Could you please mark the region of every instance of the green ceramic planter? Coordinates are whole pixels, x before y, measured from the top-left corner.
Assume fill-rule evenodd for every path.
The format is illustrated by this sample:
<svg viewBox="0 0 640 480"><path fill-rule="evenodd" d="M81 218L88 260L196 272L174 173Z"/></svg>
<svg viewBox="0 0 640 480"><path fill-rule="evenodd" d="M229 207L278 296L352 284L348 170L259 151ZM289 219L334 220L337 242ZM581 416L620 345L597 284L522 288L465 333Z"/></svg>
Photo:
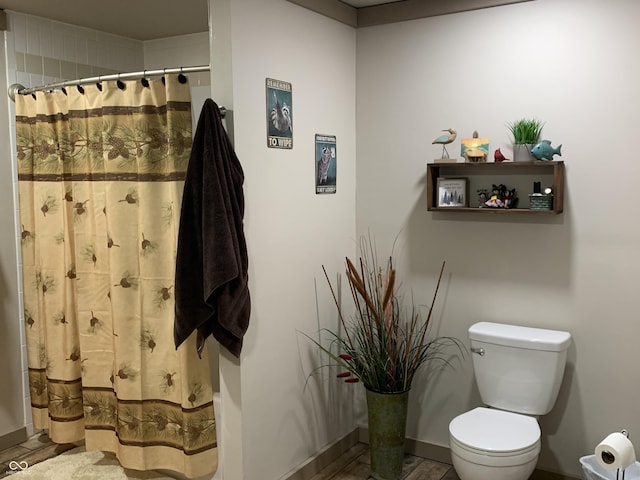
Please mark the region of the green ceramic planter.
<svg viewBox="0 0 640 480"><path fill-rule="evenodd" d="M400 480L403 466L407 415L407 409L409 392L395 393L379 393L367 389L366 394L368 411L370 454L371 461L372 477L377 480Z"/></svg>

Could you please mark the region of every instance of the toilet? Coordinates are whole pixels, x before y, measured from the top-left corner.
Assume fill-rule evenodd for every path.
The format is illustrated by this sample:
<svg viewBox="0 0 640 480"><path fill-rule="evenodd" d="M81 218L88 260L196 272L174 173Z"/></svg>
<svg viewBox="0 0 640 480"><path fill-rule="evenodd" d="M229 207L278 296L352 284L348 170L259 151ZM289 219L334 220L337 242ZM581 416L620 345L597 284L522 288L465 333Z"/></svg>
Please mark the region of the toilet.
<svg viewBox="0 0 640 480"><path fill-rule="evenodd" d="M527 480L535 468L541 448L540 439L541 435L537 417L548 413L554 406L564 373L567 350L571 341L571 335L567 332L480 321L468 328L475 378L484 406L475 408L454 418L449 424L450 448L454 469L461 480Z"/></svg>

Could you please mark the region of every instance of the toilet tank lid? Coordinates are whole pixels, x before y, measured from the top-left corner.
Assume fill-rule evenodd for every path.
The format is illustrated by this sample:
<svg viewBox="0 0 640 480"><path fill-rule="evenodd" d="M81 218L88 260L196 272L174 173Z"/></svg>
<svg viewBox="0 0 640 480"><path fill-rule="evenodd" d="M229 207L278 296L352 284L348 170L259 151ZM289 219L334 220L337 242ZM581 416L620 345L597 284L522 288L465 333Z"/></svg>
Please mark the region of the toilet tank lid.
<svg viewBox="0 0 640 480"><path fill-rule="evenodd" d="M567 349L571 340L571 335L569 332L505 324L489 322L480 322L473 325L469 328L469 339L493 344L523 348L534 350L555 351L563 351Z"/></svg>

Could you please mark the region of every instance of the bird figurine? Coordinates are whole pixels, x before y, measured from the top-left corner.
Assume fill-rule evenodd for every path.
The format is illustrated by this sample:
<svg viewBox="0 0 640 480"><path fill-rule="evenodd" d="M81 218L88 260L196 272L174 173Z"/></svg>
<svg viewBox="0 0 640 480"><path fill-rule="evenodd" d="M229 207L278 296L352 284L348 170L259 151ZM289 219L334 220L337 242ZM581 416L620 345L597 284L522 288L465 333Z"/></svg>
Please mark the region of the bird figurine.
<svg viewBox="0 0 640 480"><path fill-rule="evenodd" d="M456 138L457 134L456 130L450 128L442 131L450 133L447 135L442 135L435 139L431 144L440 144L443 146L442 159L450 158L447 150L446 149L446 144L452 143Z"/></svg>
<svg viewBox="0 0 640 480"><path fill-rule="evenodd" d="M499 147L498 149L495 150L494 155L494 159L497 163L498 162L508 161L509 159L504 156L501 151Z"/></svg>

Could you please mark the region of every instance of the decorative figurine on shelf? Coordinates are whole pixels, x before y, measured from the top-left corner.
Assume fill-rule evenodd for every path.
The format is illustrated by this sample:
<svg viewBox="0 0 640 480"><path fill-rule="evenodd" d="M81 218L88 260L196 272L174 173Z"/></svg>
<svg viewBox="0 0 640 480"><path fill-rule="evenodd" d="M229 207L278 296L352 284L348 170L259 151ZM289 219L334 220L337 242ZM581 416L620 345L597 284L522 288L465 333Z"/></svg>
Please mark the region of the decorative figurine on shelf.
<svg viewBox="0 0 640 480"><path fill-rule="evenodd" d="M514 188L510 190L507 190L504 196L503 197L504 208L515 208L517 204L518 199L516 195L516 189Z"/></svg>
<svg viewBox="0 0 640 480"><path fill-rule="evenodd" d="M485 163L489 152L489 138L479 138L478 132L474 130L472 138L463 138L461 141L461 156L469 163Z"/></svg>
<svg viewBox="0 0 640 480"><path fill-rule="evenodd" d="M494 158L495 162L499 162L508 161L509 159L504 156L500 149L501 148L499 148L495 150L494 154Z"/></svg>
<svg viewBox="0 0 640 480"><path fill-rule="evenodd" d="M503 208L502 195L503 191L506 191L506 187L503 184L497 185L494 184L492 190L491 197L485 203L486 207L498 208Z"/></svg>
<svg viewBox="0 0 640 480"><path fill-rule="evenodd" d="M455 140L457 136L457 132L455 129L450 128L442 131L450 133L447 135L442 135L436 138L431 144L440 144L443 146L442 159L449 159L450 157L448 152L446 149L446 144L450 144Z"/></svg>
<svg viewBox="0 0 640 480"><path fill-rule="evenodd" d="M549 161L553 160L553 155L561 155L561 150L562 144L555 148L551 146L551 142L548 140L543 140L532 148L531 153L537 160L544 160Z"/></svg>
<svg viewBox="0 0 640 480"><path fill-rule="evenodd" d="M485 204L488 199L488 190L486 189L479 189L477 190L478 196L478 207L482 208L486 206Z"/></svg>
<svg viewBox="0 0 640 480"><path fill-rule="evenodd" d="M541 182L533 182L533 193L529 195L529 210L553 210L553 191L551 187L546 187L543 195L541 187Z"/></svg>
<svg viewBox="0 0 640 480"><path fill-rule="evenodd" d="M517 201L516 188L509 190L504 184L496 185L494 183L492 190L491 197L485 203L485 207L496 208L515 208Z"/></svg>

